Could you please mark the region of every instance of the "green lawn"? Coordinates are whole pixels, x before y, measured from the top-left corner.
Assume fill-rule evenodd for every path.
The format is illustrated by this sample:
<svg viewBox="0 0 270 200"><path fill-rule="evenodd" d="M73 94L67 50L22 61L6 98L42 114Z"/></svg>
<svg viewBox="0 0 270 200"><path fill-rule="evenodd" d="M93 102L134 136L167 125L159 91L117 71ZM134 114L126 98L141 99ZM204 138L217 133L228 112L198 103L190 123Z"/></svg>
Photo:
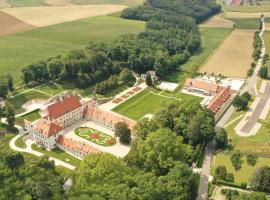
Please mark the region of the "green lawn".
<svg viewBox="0 0 270 200"><path fill-rule="evenodd" d="M244 29L255 29L259 30L260 20L259 18L254 18L242 19L238 18L240 19L229 18L234 22L235 22L235 28Z"/></svg>
<svg viewBox="0 0 270 200"><path fill-rule="evenodd" d="M113 109L114 111L128 117L132 119L137 120L141 119L144 115L149 114L147 113L153 114L161 108L164 104L177 101L177 100L159 96L151 93L147 89L139 93ZM202 100L200 98L188 95L182 94L181 99L185 101L186 100L190 102L191 101L198 101ZM162 93L162 95L166 95L166 93Z"/></svg>
<svg viewBox="0 0 270 200"><path fill-rule="evenodd" d="M23 139L24 139L24 136L22 136L18 138L15 143L16 146L21 148L25 148L26 147L25 143Z"/></svg>
<svg viewBox="0 0 270 200"><path fill-rule="evenodd" d="M44 4L44 0L7 0L7 2L13 6L18 7L34 6L40 6L44 5L43 2Z"/></svg>
<svg viewBox="0 0 270 200"><path fill-rule="evenodd" d="M32 144L32 147L30 147L34 150L44 154L45 155L56 158L70 164L75 166L79 166L80 162L80 160L61 150L57 148L50 151L49 151L39 148L36 144Z"/></svg>
<svg viewBox="0 0 270 200"><path fill-rule="evenodd" d="M214 169L218 166L220 165L224 165L227 169L227 172L235 174L234 175L235 183L240 185L241 183L248 182L248 180L255 170L260 167L267 165L270 166L270 158L260 157L259 157L255 166L254 167L247 164L246 160L246 156L243 156L242 159L244 161L240 170L239 171L235 171L230 159L230 155L228 154L218 153L220 154L217 154L214 160L214 164L212 167L212 174L214 173Z"/></svg>
<svg viewBox="0 0 270 200"><path fill-rule="evenodd" d="M174 82L178 82L182 86L186 78L197 71L207 60L207 59L213 52L222 42L229 35L232 30L233 29L221 28L209 28L201 27L200 29L201 37L202 45L201 43L201 48L189 59L187 63L186 63L179 68L183 69L169 74L165 79L168 81Z"/></svg>
<svg viewBox="0 0 270 200"><path fill-rule="evenodd" d="M142 4L143 2L143 0L71 0L71 2L78 4L111 4L128 5L130 6L135 5Z"/></svg>
<svg viewBox="0 0 270 200"><path fill-rule="evenodd" d="M9 98L7 101L15 110L16 114L17 114L21 113L25 111L22 107L22 105L31 100L36 99L41 99L45 100L51 97L47 95L39 92L37 91L30 90L30 91L24 93L13 98Z"/></svg>
<svg viewBox="0 0 270 200"><path fill-rule="evenodd" d="M39 113L39 110L36 110L32 112L17 118L16 119L15 123L18 125L22 126L23 128L24 126L24 119L32 122L40 118L41 117Z"/></svg>
<svg viewBox="0 0 270 200"><path fill-rule="evenodd" d="M70 50L75 49L80 49L86 46L90 41L95 42L103 41L104 42L109 42L124 34L129 34L131 33L136 34L144 30L145 26L145 23L141 21L125 20L118 17L108 16L99 16L60 24L37 29L8 36L0 37L0 74L11 73L14 77L16 85L21 81L21 69L28 64L60 54L64 54Z"/></svg>

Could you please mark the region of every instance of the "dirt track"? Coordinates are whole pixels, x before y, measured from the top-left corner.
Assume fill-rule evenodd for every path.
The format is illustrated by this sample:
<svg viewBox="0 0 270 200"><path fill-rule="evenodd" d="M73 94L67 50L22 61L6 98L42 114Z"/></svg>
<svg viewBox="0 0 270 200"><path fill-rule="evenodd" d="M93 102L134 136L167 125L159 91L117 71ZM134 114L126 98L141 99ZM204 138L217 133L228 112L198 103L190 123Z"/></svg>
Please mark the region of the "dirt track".
<svg viewBox="0 0 270 200"><path fill-rule="evenodd" d="M105 15L116 12L122 11L127 6L117 5L112 5L108 4L106 5L81 5L61 6L57 6L35 7L30 7L10 8L6 8L2 9L2 11L21 20L28 24L31 24L32 26L41 27L62 23L79 19L84 18L96 16Z"/></svg>
<svg viewBox="0 0 270 200"><path fill-rule="evenodd" d="M18 32L20 32L28 30L35 28L35 27L28 24L16 18L5 13L0 11L0 36L12 34Z"/></svg>
<svg viewBox="0 0 270 200"><path fill-rule="evenodd" d="M206 63L200 70L201 73L205 73L217 75L221 74L228 77L232 77L243 78L247 76L247 72L250 67L251 62L253 61L252 57L253 47L252 47L254 32L256 30L242 29L235 29L218 49L214 53Z"/></svg>

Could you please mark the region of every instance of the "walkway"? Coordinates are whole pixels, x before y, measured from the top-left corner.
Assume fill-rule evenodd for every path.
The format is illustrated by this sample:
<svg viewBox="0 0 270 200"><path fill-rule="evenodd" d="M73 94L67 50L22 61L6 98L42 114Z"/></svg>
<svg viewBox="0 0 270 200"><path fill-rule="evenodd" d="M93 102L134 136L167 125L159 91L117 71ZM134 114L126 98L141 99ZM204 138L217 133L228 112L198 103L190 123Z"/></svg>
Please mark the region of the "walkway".
<svg viewBox="0 0 270 200"><path fill-rule="evenodd" d="M25 141L26 147L27 148L20 148L15 145L16 140L20 137L22 137L22 135L17 135L11 140L9 144L10 148L16 151L21 152L27 153L40 157L44 155L44 154L41 153L32 149L31 147L34 142L30 140L29 139ZM58 166L62 166L71 170L74 170L75 168L75 166L69 164L55 158L51 157L49 157L49 160L54 161L55 165Z"/></svg>

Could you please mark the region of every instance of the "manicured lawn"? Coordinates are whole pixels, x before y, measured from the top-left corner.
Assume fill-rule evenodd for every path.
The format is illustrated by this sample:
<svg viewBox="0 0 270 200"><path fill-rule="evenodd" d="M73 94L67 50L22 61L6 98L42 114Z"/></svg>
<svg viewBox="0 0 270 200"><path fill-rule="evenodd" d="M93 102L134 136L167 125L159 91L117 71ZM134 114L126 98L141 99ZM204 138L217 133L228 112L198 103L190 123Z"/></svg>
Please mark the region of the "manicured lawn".
<svg viewBox="0 0 270 200"><path fill-rule="evenodd" d="M20 117L17 117L15 122L16 124L21 126L24 127L24 119L32 122L40 118L41 117L39 113L39 110L36 110L32 112L27 114Z"/></svg>
<svg viewBox="0 0 270 200"><path fill-rule="evenodd" d="M180 67L181 70L172 73L168 75L165 79L168 81L175 82L179 82L181 86L182 85L187 77L188 77L197 71L204 63L207 59L213 52L222 42L230 33L232 29L222 28L208 28L202 27L200 28L201 38L201 47L188 61L188 62L181 66Z"/></svg>
<svg viewBox="0 0 270 200"><path fill-rule="evenodd" d="M141 118L145 115L149 113L153 114L154 113L159 109L161 108L163 104L174 101L176 100L169 99L159 96L152 94L147 90L144 90L126 101L115 108L112 110L118 113L128 117L135 120L139 120Z"/></svg>
<svg viewBox="0 0 270 200"><path fill-rule="evenodd" d="M50 96L47 95L39 92L31 90L27 92L17 96L13 98L8 99L8 103L12 104L11 105L15 110L16 114L17 114L21 113L25 111L22 107L22 105L31 100L36 99L40 99L45 100L49 98Z"/></svg>
<svg viewBox="0 0 270 200"><path fill-rule="evenodd" d="M116 144L116 139L111 136L88 127L81 127L74 130L75 134L79 136L96 144L103 146L112 146Z"/></svg>
<svg viewBox="0 0 270 200"><path fill-rule="evenodd" d="M34 6L38 6L45 5L43 4L44 0L8 0L7 2L13 6L18 7Z"/></svg>
<svg viewBox="0 0 270 200"><path fill-rule="evenodd" d="M142 4L143 2L143 0L70 0L74 3L79 4L111 4L128 5L135 5Z"/></svg>
<svg viewBox="0 0 270 200"><path fill-rule="evenodd" d="M71 50L84 48L89 42L109 42L124 34L136 34L144 30L145 26L145 23L141 21L125 20L118 17L108 16L98 16L60 24L37 29L8 36L0 37L0 74L11 73L14 77L16 85L21 81L21 69L25 66L34 62L42 60L54 56L65 53Z"/></svg>
<svg viewBox="0 0 270 200"><path fill-rule="evenodd" d="M23 139L24 139L24 136L22 136L18 138L15 143L16 146L21 148L25 148L26 147L25 143Z"/></svg>
<svg viewBox="0 0 270 200"><path fill-rule="evenodd" d="M45 150L40 148L35 144L32 144L31 148L34 150L44 154L45 155L56 158L70 164L75 166L79 166L80 162L80 160L72 156L57 148L50 151Z"/></svg>
<svg viewBox="0 0 270 200"><path fill-rule="evenodd" d="M227 172L235 174L234 175L235 183L238 184L240 184L248 181L250 177L257 168L267 165L270 166L270 158L260 157L259 157L255 166L254 167L247 164L246 160L246 156L243 156L242 159L244 161L240 170L239 171L235 171L230 159L230 155L228 154L219 153L216 157L214 163L214 164L212 167L212 174L214 173L214 169L218 166L220 165L224 165L227 169Z"/></svg>

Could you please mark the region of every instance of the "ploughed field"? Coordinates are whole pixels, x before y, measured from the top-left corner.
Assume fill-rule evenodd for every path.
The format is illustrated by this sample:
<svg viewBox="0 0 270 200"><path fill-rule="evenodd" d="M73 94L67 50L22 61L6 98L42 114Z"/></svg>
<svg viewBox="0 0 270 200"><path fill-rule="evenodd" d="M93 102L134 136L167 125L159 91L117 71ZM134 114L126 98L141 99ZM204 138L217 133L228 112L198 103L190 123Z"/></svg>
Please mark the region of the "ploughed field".
<svg viewBox="0 0 270 200"><path fill-rule="evenodd" d="M229 77L243 78L247 76L247 72L253 60L252 58L253 48L252 44L255 30L243 29L235 29L227 38L224 42L209 59L202 67L199 71L203 73L218 75L223 75Z"/></svg>
<svg viewBox="0 0 270 200"><path fill-rule="evenodd" d="M21 33L19 33L9 36L4 36L0 37L0 74L9 73L13 75L16 84L20 81L21 71L22 68L27 65L40 60L60 54L64 54L71 50L84 48L89 42L109 42L124 34L137 34L145 29L145 23L141 21L127 20L111 16L98 16L60 24L37 29Z"/></svg>

